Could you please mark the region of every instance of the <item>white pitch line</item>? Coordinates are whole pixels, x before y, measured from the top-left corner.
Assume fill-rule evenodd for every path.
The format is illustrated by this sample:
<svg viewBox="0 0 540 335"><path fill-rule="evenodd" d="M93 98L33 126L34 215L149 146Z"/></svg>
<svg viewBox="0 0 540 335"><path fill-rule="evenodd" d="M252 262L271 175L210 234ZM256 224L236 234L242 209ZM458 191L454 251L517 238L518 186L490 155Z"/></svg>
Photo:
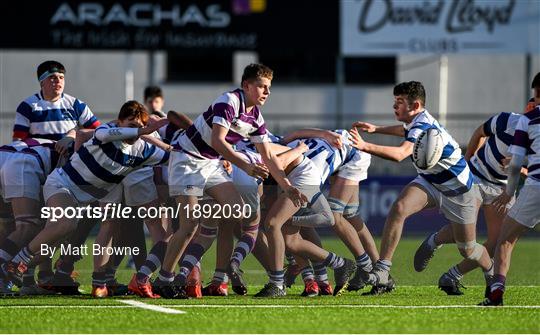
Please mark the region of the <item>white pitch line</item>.
<svg viewBox="0 0 540 335"><path fill-rule="evenodd" d="M139 301L131 300L116 300L118 301L128 305L144 309L146 309L158 312L170 314L185 314L186 312L179 310L164 307L156 305L147 304Z"/></svg>
<svg viewBox="0 0 540 335"><path fill-rule="evenodd" d="M423 309L446 309L469 308L495 308L490 306L464 305L419 305L417 306L405 305L340 305L336 304L332 305L230 305L226 304L212 305L152 305L133 300L116 300L128 304L126 305L68 305L64 306L60 305L24 305L0 306L0 309L11 309L56 308L76 308L87 309L144 308L166 313L181 314L186 312L165 307L178 308L259 308L263 309L284 308L374 308ZM511 309L540 309L540 305L510 305L496 308Z"/></svg>

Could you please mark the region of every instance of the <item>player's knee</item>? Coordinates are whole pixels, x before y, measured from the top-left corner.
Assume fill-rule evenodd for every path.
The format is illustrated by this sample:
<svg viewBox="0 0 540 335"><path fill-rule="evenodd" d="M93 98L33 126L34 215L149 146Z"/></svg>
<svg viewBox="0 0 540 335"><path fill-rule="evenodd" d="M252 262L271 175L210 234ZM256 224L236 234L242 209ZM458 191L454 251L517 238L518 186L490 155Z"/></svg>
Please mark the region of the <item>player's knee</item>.
<svg viewBox="0 0 540 335"><path fill-rule="evenodd" d="M20 216L15 218L15 222L16 228L19 231L24 234L36 234L43 228L43 224L44 222L37 217L35 216Z"/></svg>
<svg viewBox="0 0 540 335"><path fill-rule="evenodd" d="M288 252L293 253L293 254L298 252L299 247L298 242L299 242L299 238L296 234L294 235L285 235L284 238L286 248Z"/></svg>
<svg viewBox="0 0 540 335"><path fill-rule="evenodd" d="M485 249L486 248L482 245L476 242L476 240L472 240L474 241L463 242L459 242L457 243L458 249L460 253L464 258L475 261L479 261L481 258Z"/></svg>
<svg viewBox="0 0 540 335"><path fill-rule="evenodd" d="M399 200L392 205L390 212L390 216L397 218L405 219L410 215L409 212L408 206L406 205L405 201Z"/></svg>

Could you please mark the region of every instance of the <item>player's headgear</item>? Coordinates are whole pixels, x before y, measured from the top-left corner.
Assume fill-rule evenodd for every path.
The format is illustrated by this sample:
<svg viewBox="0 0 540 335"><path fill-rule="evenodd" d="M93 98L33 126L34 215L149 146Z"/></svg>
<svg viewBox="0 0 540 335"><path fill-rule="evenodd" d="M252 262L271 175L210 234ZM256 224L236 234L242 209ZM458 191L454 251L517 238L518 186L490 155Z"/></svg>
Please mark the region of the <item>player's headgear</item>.
<svg viewBox="0 0 540 335"><path fill-rule="evenodd" d="M39 65L37 69L37 73L38 81L40 82L52 75L56 73L60 73L65 74L66 71L65 68L60 62L50 60L44 62Z"/></svg>

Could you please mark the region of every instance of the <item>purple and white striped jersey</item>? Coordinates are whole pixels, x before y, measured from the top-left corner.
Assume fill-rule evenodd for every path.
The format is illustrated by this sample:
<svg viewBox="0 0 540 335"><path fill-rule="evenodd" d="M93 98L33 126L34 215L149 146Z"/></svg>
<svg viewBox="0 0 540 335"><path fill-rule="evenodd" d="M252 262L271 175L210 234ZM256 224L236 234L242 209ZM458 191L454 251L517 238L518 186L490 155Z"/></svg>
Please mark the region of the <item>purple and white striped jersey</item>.
<svg viewBox="0 0 540 335"><path fill-rule="evenodd" d="M536 183L540 183L540 106L536 106L535 109L522 115L516 127L513 143L509 149L509 153L520 155L527 156L528 160L528 182L534 181Z"/></svg>
<svg viewBox="0 0 540 335"><path fill-rule="evenodd" d="M235 91L225 93L216 99L211 105L206 112L196 118L193 124L187 129L185 133L178 137L173 144L174 150L180 150L185 152L190 155L199 159L219 159L221 155L211 147L211 137L213 124L217 124L228 129L226 140L229 144L233 145L247 137L253 143L269 142L265 123L258 106L254 106L251 112L246 112L244 92L240 89L233 90Z"/></svg>
<svg viewBox="0 0 540 335"><path fill-rule="evenodd" d="M56 166L58 162L59 156L54 147L56 142L48 139L32 138L26 138L28 139L14 141L7 145L0 146L0 169L13 153L28 154L34 156L38 161L45 175L49 175Z"/></svg>

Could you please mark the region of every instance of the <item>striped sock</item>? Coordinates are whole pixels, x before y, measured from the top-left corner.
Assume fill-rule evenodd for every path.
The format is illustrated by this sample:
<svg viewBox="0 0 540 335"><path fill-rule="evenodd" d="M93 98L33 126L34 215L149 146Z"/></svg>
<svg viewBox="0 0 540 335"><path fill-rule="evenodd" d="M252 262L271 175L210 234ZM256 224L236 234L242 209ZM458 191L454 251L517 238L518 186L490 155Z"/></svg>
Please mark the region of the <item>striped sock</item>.
<svg viewBox="0 0 540 335"><path fill-rule="evenodd" d="M356 263L358 267L359 268L366 272L371 272L372 268L373 270L373 265L371 260L367 253L365 253L357 257L356 258Z"/></svg>
<svg viewBox="0 0 540 335"><path fill-rule="evenodd" d="M215 269L215 271L212 279L212 283L219 284L225 283L228 281L228 277L225 270L221 269Z"/></svg>
<svg viewBox="0 0 540 335"><path fill-rule="evenodd" d="M171 283L174 281L175 276L174 272L169 272L162 269L160 269L158 277L160 281Z"/></svg>
<svg viewBox="0 0 540 335"><path fill-rule="evenodd" d="M505 289L505 285L506 277L502 275L498 274L495 274L493 278L493 282L490 287L490 291L492 292L498 289L502 290L504 293Z"/></svg>
<svg viewBox="0 0 540 335"><path fill-rule="evenodd" d="M392 264L392 262L388 260L382 259L381 259L376 262L376 267L378 268L389 272L391 268Z"/></svg>
<svg viewBox="0 0 540 335"><path fill-rule="evenodd" d="M463 278L463 274L460 271L457 266L453 266L453 267L449 269L447 273L449 275L457 280L461 280Z"/></svg>
<svg viewBox="0 0 540 335"><path fill-rule="evenodd" d="M284 281L284 275L285 271L283 270L279 270L275 271L270 271L268 272L269 278L269 282L274 284L281 289L283 289Z"/></svg>
<svg viewBox="0 0 540 335"><path fill-rule="evenodd" d="M104 273L105 277L105 282L108 283L113 282L115 278L116 273L116 269L113 265L112 267L108 267L106 268Z"/></svg>
<svg viewBox="0 0 540 335"><path fill-rule="evenodd" d="M191 272L193 268L201 259L203 255L206 250L203 246L197 243L190 243L187 248L182 259L180 268L179 273L177 276L180 285L185 285L187 281L187 278Z"/></svg>
<svg viewBox="0 0 540 335"><path fill-rule="evenodd" d="M167 242L159 241L152 248L147 256L146 260L137 273L137 280L140 282L144 282L148 281L152 274L159 268L160 268L166 252L167 248Z"/></svg>
<svg viewBox="0 0 540 335"><path fill-rule="evenodd" d="M92 275L92 285L95 286L102 287L106 286L106 272L93 272Z"/></svg>
<svg viewBox="0 0 540 335"><path fill-rule="evenodd" d="M247 234L243 234L240 239L237 243L235 249L234 248L232 259L231 257L231 262L236 262L239 266L242 262L246 257L252 250L254 246L255 242L255 240L251 235Z"/></svg>
<svg viewBox="0 0 540 335"><path fill-rule="evenodd" d="M321 263L313 263L314 274L315 276L315 280L319 283L329 284L328 276L326 267Z"/></svg>
<svg viewBox="0 0 540 335"><path fill-rule="evenodd" d="M494 262L492 258L491 260L491 264L488 270L484 271L483 272L484 276L487 282L493 278L494 274Z"/></svg>
<svg viewBox="0 0 540 335"><path fill-rule="evenodd" d="M326 267L330 267L333 269L339 268L344 265L344 259L341 257L331 252L330 252L326 259L325 260L322 264Z"/></svg>
<svg viewBox="0 0 540 335"><path fill-rule="evenodd" d="M315 279L314 272L312 267L308 265L301 270L301 275L304 282L305 283L309 281L313 281Z"/></svg>
<svg viewBox="0 0 540 335"><path fill-rule="evenodd" d="M19 251L12 260L12 262L17 263L23 263L26 265L28 265L30 263L34 256L34 254L29 251L28 247L25 247Z"/></svg>

